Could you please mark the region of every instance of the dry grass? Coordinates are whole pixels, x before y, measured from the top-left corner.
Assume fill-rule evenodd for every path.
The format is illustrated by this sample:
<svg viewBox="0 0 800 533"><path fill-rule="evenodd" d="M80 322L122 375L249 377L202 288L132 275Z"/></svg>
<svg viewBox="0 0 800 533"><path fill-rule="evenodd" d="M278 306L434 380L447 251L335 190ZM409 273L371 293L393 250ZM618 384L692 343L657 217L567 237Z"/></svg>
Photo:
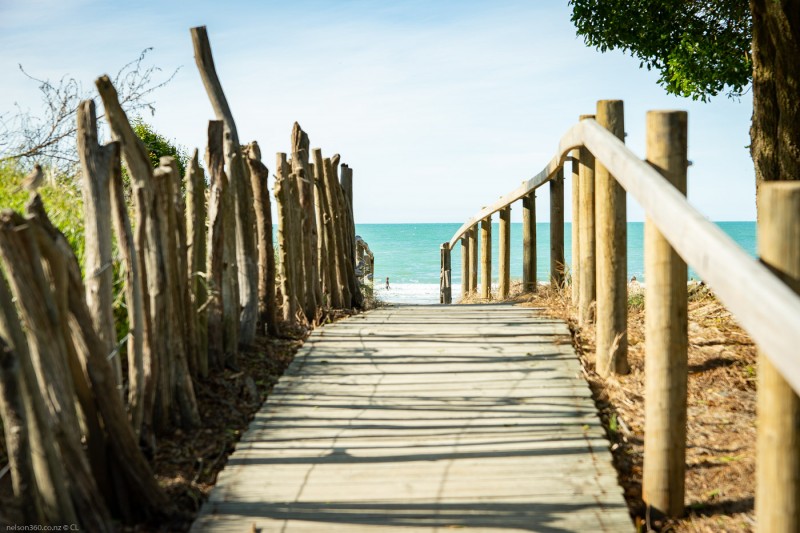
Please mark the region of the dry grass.
<svg viewBox="0 0 800 533"><path fill-rule="evenodd" d="M686 513L683 518L665 522L649 521L641 495L644 424L644 294L640 285L633 283L629 289L628 325L630 374L603 379L595 373L595 327L578 328L569 292L541 286L535 295L521 295L521 283L513 286L510 300L522 305L540 308L542 313L567 321L612 445L614 459L631 513L639 530L694 532L745 532L754 530L756 353L753 343L707 287L700 285L689 285L689 355L686 494ZM464 300L474 303L482 300L473 297Z"/></svg>

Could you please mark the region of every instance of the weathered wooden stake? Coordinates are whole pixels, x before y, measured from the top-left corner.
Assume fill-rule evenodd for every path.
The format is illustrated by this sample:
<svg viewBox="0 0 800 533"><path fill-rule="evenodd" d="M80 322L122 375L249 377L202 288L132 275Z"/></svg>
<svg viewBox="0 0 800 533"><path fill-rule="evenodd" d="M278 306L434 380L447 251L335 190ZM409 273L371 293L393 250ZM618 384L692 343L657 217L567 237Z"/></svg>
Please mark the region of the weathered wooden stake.
<svg viewBox="0 0 800 533"><path fill-rule="evenodd" d="M440 304L452 304L451 278L451 258L449 242L445 242L440 247L441 262L440 279Z"/></svg>
<svg viewBox="0 0 800 533"><path fill-rule="evenodd" d="M162 390L162 394L173 394L178 407L169 413L171 420L179 426L185 428L197 427L200 423L199 413L189 370L187 345L185 304L186 280L185 249L181 247L179 226L184 224L183 212L176 209L176 196L180 194L179 185L181 180L174 159L170 155L160 158L160 165L154 172L156 203L160 218L166 270L167 306L167 332L169 333L170 349L169 355L165 354L167 374L166 388Z"/></svg>
<svg viewBox="0 0 800 533"><path fill-rule="evenodd" d="M535 190L522 198L523 212L523 221L522 225L523 235L523 290L526 292L536 292L537 288L537 269L536 230Z"/></svg>
<svg viewBox="0 0 800 533"><path fill-rule="evenodd" d="M492 295L491 290L492 265L491 248L491 215L481 221L481 275L481 298L485 300L490 300Z"/></svg>
<svg viewBox="0 0 800 533"><path fill-rule="evenodd" d="M116 394L112 376L113 372L101 349L102 343L94 330L89 311L82 296L85 291L78 263L66 239L52 224L45 212L41 200L37 197L26 207L43 254L52 263L53 256L60 255L67 275L68 309L73 326L72 335L79 352L83 372L89 379L98 413L101 417L110 448L109 458L125 488L120 491L121 485L117 485L120 494L129 499L122 501L120 495L116 499L120 506L130 505L131 512L140 517L158 517L169 513L172 506L156 480L148 463L141 452L136 438L128 422L123 403Z"/></svg>
<svg viewBox="0 0 800 533"><path fill-rule="evenodd" d="M61 460L56 450L56 443L47 407L39 389L28 345L13 302L11 292L4 278L0 275L0 335L16 353L19 359L20 370L19 375L21 392L27 417L27 426L29 435L32 465L35 472L37 499L30 503L37 505L41 513L43 522L57 523L66 519L77 520L67 487L67 480Z"/></svg>
<svg viewBox="0 0 800 533"><path fill-rule="evenodd" d="M796 532L800 523L800 399L764 354L759 353L757 395L757 446L756 469L757 488L755 501L756 519L759 531L774 532ZM800 294L800 181L765 182L759 187L758 202L758 245L760 258L768 266L796 292Z"/></svg>
<svg viewBox="0 0 800 533"><path fill-rule="evenodd" d="M478 256L479 258L478 244L479 224L475 224L469 231L469 262L470 266L469 287L469 293L477 293L478 287Z"/></svg>
<svg viewBox="0 0 800 533"><path fill-rule="evenodd" d="M559 167L557 175L550 182L550 271L551 285L554 287L563 287L565 276L564 239L564 186L563 167Z"/></svg>
<svg viewBox="0 0 800 533"><path fill-rule="evenodd" d="M113 286L112 235L110 193L110 182L113 171L112 164L119 164L119 147L110 145L100 146L98 142L95 105L93 100L84 100L77 108L77 141L83 180L82 194L84 202L85 242L86 299L98 333L104 344L107 355L115 354L111 361L117 386L121 397L123 392L121 363L119 355L115 351L117 341L113 312Z"/></svg>
<svg viewBox="0 0 800 533"><path fill-rule="evenodd" d="M326 209L324 208L325 200L323 171L324 163L320 149L316 148L311 153L313 163L310 163L313 180L316 230L318 238L317 263L321 291L320 306L331 308L331 297L328 262L328 234L325 222Z"/></svg>
<svg viewBox="0 0 800 533"><path fill-rule="evenodd" d="M317 185L322 206L322 230L325 235L325 249L324 263L326 283L327 303L331 308L339 308L343 307L342 295L338 278L336 263L336 244L333 215L333 207L330 203L328 189L328 176L330 164L329 158L322 159L321 149L315 148L312 152L317 180Z"/></svg>
<svg viewBox="0 0 800 533"><path fill-rule="evenodd" d="M595 243L595 181L594 174L595 158L588 149L582 146L579 150L579 208L578 212L579 228L579 280L578 321L580 325L585 325L593 321L593 306L596 296L596 266ZM581 115L579 120L594 119L594 115Z"/></svg>
<svg viewBox="0 0 800 533"><path fill-rule="evenodd" d="M128 411L130 422L135 434L139 438L144 420L146 387L152 386L151 371L153 364L153 355L150 351L151 342L147 341L146 336L148 332L145 299L142 291L139 256L137 255L136 242L129 217L120 165L119 143L115 142L117 147L110 185L112 217L118 247L125 275L125 285L124 289L128 321L127 357L128 361ZM137 232L144 232L144 222L141 227L137 227Z"/></svg>
<svg viewBox="0 0 800 533"><path fill-rule="evenodd" d="M580 275L580 206L579 185L580 183L579 166L580 149L575 149L571 151L572 163L572 196L571 201L572 205L571 242L572 259L571 272L571 296L572 304L577 306L579 299Z"/></svg>
<svg viewBox="0 0 800 533"><path fill-rule="evenodd" d="M276 324L275 261L273 240L272 211L268 183L269 173L267 168L261 161L261 150L255 141L248 146L247 153L247 161L250 173L252 187L254 194L254 203L256 219L259 276L258 280L260 327L266 328L266 332L273 336L278 334Z"/></svg>
<svg viewBox="0 0 800 533"><path fill-rule="evenodd" d="M274 190L277 208L277 214L278 228L277 233L279 273L282 302L282 319L287 322L294 322L297 313L295 283L295 273L296 265L292 249L291 198L289 190L290 184L286 155L278 152L276 163L276 176Z"/></svg>
<svg viewBox="0 0 800 533"><path fill-rule="evenodd" d="M336 275L334 289L339 292L342 307L347 308L351 307L352 297L348 276L347 259L345 249L345 234L342 224L343 220L341 196L341 187L338 182L337 174L339 157L337 153L330 159L326 159L325 179L326 183L326 193L331 215L331 227L333 235L334 262Z"/></svg>
<svg viewBox="0 0 800 533"><path fill-rule="evenodd" d="M237 332L236 341L245 344L252 343L257 324L257 273L252 192L245 168L236 126L228 103L215 68L210 44L205 25L190 29L193 45L196 64L217 119L224 122L226 131L225 142L225 157L230 188L233 198L232 206L234 211L236 266L236 293L230 297L236 300L235 307L238 311L241 305L241 315L237 314L236 319Z"/></svg>
<svg viewBox="0 0 800 533"><path fill-rule="evenodd" d="M208 226L206 263L207 267L208 302L207 309L207 350L208 366L219 371L224 367L225 351L224 301L223 296L225 281L225 234L224 198L228 193L227 177L224 172L224 156L222 149L223 121L209 121L208 130L208 141L206 155L206 167L209 173L210 185L208 204Z"/></svg>
<svg viewBox="0 0 800 533"><path fill-rule="evenodd" d="M186 204L184 195L181 191L181 185L184 181L185 176L181 176L177 163L174 158L166 161L171 169L171 183L173 191L173 208L176 219L175 231L177 238L176 254L178 290L179 290L178 305L180 320L184 332L183 337L186 361L190 378L195 378L198 374L198 347L196 329L197 325L193 308L193 301L190 280L190 259L187 239L186 214Z"/></svg>
<svg viewBox="0 0 800 533"><path fill-rule="evenodd" d="M630 371L627 359L627 239L626 192L601 163L597 161L595 173L596 245L597 302L596 315L596 371L604 377L610 373L625 374ZM597 122L620 139L624 141L624 119L623 102L619 100L603 100L597 102Z"/></svg>
<svg viewBox="0 0 800 533"><path fill-rule="evenodd" d="M363 304L363 296L355 274L355 224L353 207L352 188L352 178L353 174L352 170L348 165L342 164L341 167L342 176L341 178L342 194L344 201L344 211L346 223L345 228L347 236L348 247L347 252L348 275L350 280L350 287L352 295L352 305L356 308L361 308Z"/></svg>
<svg viewBox="0 0 800 533"><path fill-rule="evenodd" d="M195 322L194 334L195 338L197 370L200 376L208 377L208 347L207 308L205 304L207 299L206 280L207 271L206 262L207 249L206 244L207 235L206 226L206 186L203 172L199 165L198 152L196 148L189 163L184 181L186 196L187 263L190 300L189 318Z"/></svg>
<svg viewBox="0 0 800 533"><path fill-rule="evenodd" d="M82 283L78 290L71 291L69 285L69 266L80 274L80 268L65 238L58 250L49 237L42 235L39 213L44 213L40 196L34 194L26 206L29 215L24 220L18 213L7 210L2 213L2 252L5 270L15 294L21 317L25 323L38 381L38 391L49 405L49 420L69 482L70 495L77 512L87 529L109 530L110 521L105 501L99 500L99 487L109 490L105 446L106 441L98 418L96 398L93 394L80 358L87 352L75 341L69 324L70 304L79 303L85 311L86 323L94 330L93 321L85 300L85 288ZM109 402L122 403L111 368L101 347L102 343L94 332L97 343L93 346L109 370L105 383ZM63 250L67 250L75 264L68 265ZM128 427L127 416L123 410L122 419ZM32 206L41 208L35 213L31 213ZM45 345L50 353L39 351ZM75 414L76 403L82 408ZM61 393L64 402L58 407ZM46 312L46 319L39 315Z"/></svg>
<svg viewBox="0 0 800 533"><path fill-rule="evenodd" d="M11 477L13 495L19 503L23 519L32 523L41 523L45 517L40 513L41 501L37 487L32 457L31 439L28 430L29 422L23 394L27 394L21 375L19 357L0 334L0 417L3 422L4 441Z"/></svg>
<svg viewBox="0 0 800 533"><path fill-rule="evenodd" d="M169 398L157 398L160 360L168 351L168 341L163 329L165 321L164 316L165 280L164 263L157 218L154 203L154 195L152 179L153 171L146 149L134 132L119 102L117 93L107 75L96 79L95 84L102 99L113 139L121 143L121 150L131 181L134 207L135 229L134 238L143 298L144 321L142 330L144 371L142 432L146 442L152 442L152 432L155 428L154 415L158 406L160 412L168 409Z"/></svg>
<svg viewBox="0 0 800 533"><path fill-rule="evenodd" d="M510 242L511 226L510 222L511 208L508 206L499 211L499 299L507 299L510 291Z"/></svg>
<svg viewBox="0 0 800 533"><path fill-rule="evenodd" d="M645 305L645 441L643 484L643 500L655 513L676 517L682 515L684 507L687 379L687 266L660 233L653 223L645 220L645 270L646 282ZM687 114L683 112L660 112L652 111L647 113L647 161L683 194L686 194L687 148Z"/></svg>
<svg viewBox="0 0 800 533"><path fill-rule="evenodd" d="M331 157L333 168L334 186L331 188L335 191L338 217L336 219L336 224L339 234L340 244L341 264L344 268L344 275L346 283L346 292L345 303L348 308L359 307L359 300L360 293L355 276L354 263L354 254L350 253L350 228L348 208L340 182L338 175L339 168L338 164L340 159L339 153Z"/></svg>

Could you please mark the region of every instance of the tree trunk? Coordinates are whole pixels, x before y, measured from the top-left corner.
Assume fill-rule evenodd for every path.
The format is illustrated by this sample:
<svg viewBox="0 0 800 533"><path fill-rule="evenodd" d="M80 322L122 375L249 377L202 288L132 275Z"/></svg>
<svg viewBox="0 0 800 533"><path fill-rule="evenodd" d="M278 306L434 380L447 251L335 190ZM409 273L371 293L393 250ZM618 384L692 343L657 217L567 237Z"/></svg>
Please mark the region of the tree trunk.
<svg viewBox="0 0 800 533"><path fill-rule="evenodd" d="M757 190L764 181L800 179L800 99L798 95L800 80L800 0L784 0L780 2L767 0L749 0L752 14L753 94L753 110L751 130L751 153L755 168Z"/></svg>

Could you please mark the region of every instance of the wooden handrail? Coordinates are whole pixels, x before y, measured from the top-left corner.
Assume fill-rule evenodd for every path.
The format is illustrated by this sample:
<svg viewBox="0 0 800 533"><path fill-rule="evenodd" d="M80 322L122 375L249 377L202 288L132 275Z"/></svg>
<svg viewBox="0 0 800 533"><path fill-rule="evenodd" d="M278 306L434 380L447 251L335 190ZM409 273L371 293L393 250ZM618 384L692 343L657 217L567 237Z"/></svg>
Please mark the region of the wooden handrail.
<svg viewBox="0 0 800 533"><path fill-rule="evenodd" d="M462 236L475 224L517 201L547 182L554 178L559 169L565 164L563 163L572 159L565 154L572 148L562 149L564 144L560 144L558 154L542 170L532 178L522 183L518 188L502 197L490 206L484 207L473 217L461 226L456 232L449 242L451 250Z"/></svg>
<svg viewBox="0 0 800 533"><path fill-rule="evenodd" d="M800 315L800 297L756 259L752 258L715 224L709 221L652 167L633 153L624 143L592 119L585 119L569 129L561 139L555 156L541 172L491 205L483 208L472 218L458 229L449 243L450 249L476 223L513 203L553 178L568 157L568 151L584 145L608 170L629 194L635 198L646 214L686 263L694 269L713 290L722 303L732 312L743 329L747 331L796 392L800 393Z"/></svg>

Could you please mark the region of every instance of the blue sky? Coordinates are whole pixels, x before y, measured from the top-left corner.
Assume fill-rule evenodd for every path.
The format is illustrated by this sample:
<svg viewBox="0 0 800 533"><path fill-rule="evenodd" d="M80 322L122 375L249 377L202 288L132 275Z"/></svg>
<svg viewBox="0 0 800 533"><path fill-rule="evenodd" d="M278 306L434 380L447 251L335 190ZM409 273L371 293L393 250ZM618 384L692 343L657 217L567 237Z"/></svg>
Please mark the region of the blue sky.
<svg viewBox="0 0 800 533"><path fill-rule="evenodd" d="M357 222L460 222L539 171L554 154L559 137L583 114L593 112L597 99L616 98L625 100L627 142L636 153L644 155L644 113L651 109L681 109L689 111L689 200L712 220L751 220L755 219L753 166L747 150L752 102L749 94L737 102L720 95L707 104L669 96L656 84L657 74L639 69L637 61L619 52L600 54L576 37L566 1L291 1L234 2L194 1L0 0L0 113L12 110L15 102L36 111L40 105L36 84L19 73L18 62L34 76L56 78L68 73L88 87L103 73L112 74L147 47L154 47L149 61L167 71L181 67L174 81L153 95L157 114L145 117L159 132L187 148L204 147L205 129L213 114L194 63L189 27L207 25L217 67L243 142L258 139L268 167L274 168L274 152L288 151L292 123L297 120L308 133L313 147L321 147L327 156L337 152L354 170L355 209ZM547 221L547 193L538 198L539 221ZM630 201L629 219L643 220L641 209ZM512 210L512 220L521 220L521 208Z"/></svg>

